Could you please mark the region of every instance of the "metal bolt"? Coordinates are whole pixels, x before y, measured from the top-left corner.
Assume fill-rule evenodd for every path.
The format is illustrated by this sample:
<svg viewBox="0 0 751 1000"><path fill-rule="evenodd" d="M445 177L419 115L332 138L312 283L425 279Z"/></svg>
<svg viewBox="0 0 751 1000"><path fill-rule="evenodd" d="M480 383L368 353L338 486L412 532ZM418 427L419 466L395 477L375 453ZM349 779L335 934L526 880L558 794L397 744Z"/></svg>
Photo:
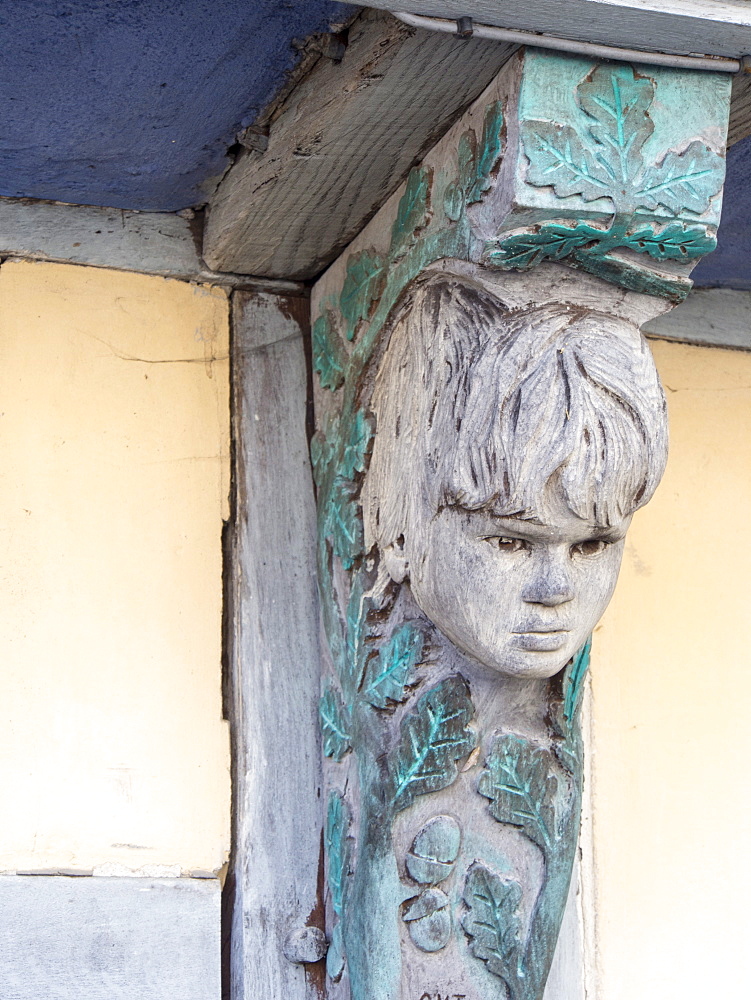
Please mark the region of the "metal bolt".
<svg viewBox="0 0 751 1000"><path fill-rule="evenodd" d="M328 943L325 935L321 929L310 926L306 926L294 930L288 935L284 943L283 949L285 957L291 962L297 964L309 964L317 962L324 958L328 949Z"/></svg>

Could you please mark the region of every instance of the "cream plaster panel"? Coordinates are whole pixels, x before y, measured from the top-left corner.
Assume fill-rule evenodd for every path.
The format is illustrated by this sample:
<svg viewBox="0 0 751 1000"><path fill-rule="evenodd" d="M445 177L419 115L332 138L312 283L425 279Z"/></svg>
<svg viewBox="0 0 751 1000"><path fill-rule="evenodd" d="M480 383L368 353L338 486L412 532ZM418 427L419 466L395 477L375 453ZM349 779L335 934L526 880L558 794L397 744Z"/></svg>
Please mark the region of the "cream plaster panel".
<svg viewBox="0 0 751 1000"><path fill-rule="evenodd" d="M227 732L221 709L221 530L228 494L228 300L224 290L153 277L65 265L13 262L0 266L0 659L0 801L0 870L77 868L115 871L167 864L176 872L221 867L229 845L229 773Z"/></svg>
<svg viewBox="0 0 751 1000"><path fill-rule="evenodd" d="M749 643L749 568L751 564L751 354L657 342L651 343L666 390L671 421L671 454L665 478L652 503L637 515L628 538L621 578L610 609L596 633L593 676L593 801L600 1000L702 1000L709 996L744 996L748 990L747 953L751 922L751 782L747 763L751 757L751 655Z"/></svg>

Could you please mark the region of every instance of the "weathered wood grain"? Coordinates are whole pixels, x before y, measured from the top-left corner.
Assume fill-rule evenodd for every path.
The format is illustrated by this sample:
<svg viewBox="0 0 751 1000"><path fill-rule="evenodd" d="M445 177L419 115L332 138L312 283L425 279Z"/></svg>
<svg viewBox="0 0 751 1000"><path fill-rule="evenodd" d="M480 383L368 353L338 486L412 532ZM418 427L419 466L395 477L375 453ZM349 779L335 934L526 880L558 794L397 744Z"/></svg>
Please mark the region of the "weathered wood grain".
<svg viewBox="0 0 751 1000"><path fill-rule="evenodd" d="M745 0L565 0L505 0L502 4L494 0L404 0L397 7L405 12L449 18L471 16L479 23L526 30L589 42L685 54L695 53L739 57L751 50L751 9ZM371 0L371 7L394 9L393 0Z"/></svg>
<svg viewBox="0 0 751 1000"><path fill-rule="evenodd" d="M751 350L751 292L731 289L713 288L699 288L693 290L682 304L670 312L646 323L643 329L647 336L709 346Z"/></svg>
<svg viewBox="0 0 751 1000"><path fill-rule="evenodd" d="M7 1000L215 1000L220 997L220 885L217 879L170 879L39 876L0 876L0 995Z"/></svg>
<svg viewBox="0 0 751 1000"><path fill-rule="evenodd" d="M200 225L178 215L170 213L146 213L85 206L0 198L0 258L14 257L134 271L181 279L211 282L233 287L253 287L253 280L245 275L215 274L200 259ZM279 283L272 287L267 281L259 283L257 288L296 293L300 289L292 282Z"/></svg>
<svg viewBox="0 0 751 1000"><path fill-rule="evenodd" d="M733 79L727 142L729 147L751 134L751 74L739 73Z"/></svg>
<svg viewBox="0 0 751 1000"><path fill-rule="evenodd" d="M323 924L318 910L318 881L321 828L319 743L317 717L319 691L318 618L315 576L315 513L305 425L308 381L302 339L306 302L263 294L236 293L233 300L234 428L236 447L236 533L232 563L233 632L230 655L229 711L233 735L235 816L232 878L235 888L231 944L231 1000L318 998L319 967L294 965L283 956L287 935L307 925Z"/></svg>
<svg viewBox="0 0 751 1000"><path fill-rule="evenodd" d="M216 270L299 279L315 277L348 244L402 180L413 163L441 136L460 112L484 89L512 52L514 47L474 40L467 42L409 28L389 15L367 11L350 27L348 47L341 65L323 59L290 95L285 107L271 125L268 151L244 153L227 175L210 203L203 250L207 263Z"/></svg>

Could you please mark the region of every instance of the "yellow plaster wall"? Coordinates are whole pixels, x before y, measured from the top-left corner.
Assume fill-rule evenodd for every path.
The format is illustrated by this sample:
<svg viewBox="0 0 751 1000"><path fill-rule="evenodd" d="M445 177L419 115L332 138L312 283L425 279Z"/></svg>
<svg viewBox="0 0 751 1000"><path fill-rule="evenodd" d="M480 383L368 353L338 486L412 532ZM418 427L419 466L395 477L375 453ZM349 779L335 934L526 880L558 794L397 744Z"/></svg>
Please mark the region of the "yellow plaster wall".
<svg viewBox="0 0 751 1000"><path fill-rule="evenodd" d="M0 775L0 870L174 866L184 871L219 868L229 846L228 734L221 716L221 531L228 490L228 300L224 291L154 277L73 266L20 262L0 266Z"/></svg>
<svg viewBox="0 0 751 1000"><path fill-rule="evenodd" d="M635 517L616 594L596 637L593 665L593 807L599 1000L701 1000L748 995L747 951L751 924L751 583L751 354L653 341L652 347L666 389L671 423L671 452L666 476L653 502Z"/></svg>

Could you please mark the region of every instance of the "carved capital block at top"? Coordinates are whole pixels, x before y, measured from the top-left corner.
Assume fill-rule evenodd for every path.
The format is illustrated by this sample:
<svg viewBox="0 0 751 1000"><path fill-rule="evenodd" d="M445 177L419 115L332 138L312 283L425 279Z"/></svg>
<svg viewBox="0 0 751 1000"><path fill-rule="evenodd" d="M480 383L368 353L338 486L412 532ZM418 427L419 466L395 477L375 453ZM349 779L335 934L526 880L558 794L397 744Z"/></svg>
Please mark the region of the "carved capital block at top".
<svg viewBox="0 0 751 1000"><path fill-rule="evenodd" d="M411 1000L441 994L476 1000L542 1000L562 920L576 851L582 790L582 743L578 720L589 659L589 637L613 593L630 516L650 499L665 468L667 437L664 395L639 326L685 295L691 264L711 247L719 215L729 82L718 76L605 63L520 51L318 283L312 293L316 431L312 444L318 508L318 565L324 639L320 713L326 780L327 985L329 1000Z"/></svg>

